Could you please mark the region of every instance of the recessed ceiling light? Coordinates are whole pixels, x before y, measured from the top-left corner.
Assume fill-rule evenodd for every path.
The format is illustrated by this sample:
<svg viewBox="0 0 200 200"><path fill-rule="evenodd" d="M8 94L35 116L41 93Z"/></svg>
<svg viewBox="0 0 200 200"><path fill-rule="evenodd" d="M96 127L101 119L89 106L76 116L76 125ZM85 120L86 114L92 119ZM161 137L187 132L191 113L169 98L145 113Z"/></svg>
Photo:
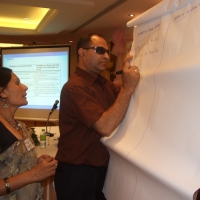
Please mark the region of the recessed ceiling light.
<svg viewBox="0 0 200 200"><path fill-rule="evenodd" d="M24 18L22 19L24 20L28 20L30 19L26 17Z"/></svg>
<svg viewBox="0 0 200 200"><path fill-rule="evenodd" d="M71 40L68 42L72 43L74 41Z"/></svg>
<svg viewBox="0 0 200 200"><path fill-rule="evenodd" d="M130 17L134 17L136 15L133 14L129 14Z"/></svg>

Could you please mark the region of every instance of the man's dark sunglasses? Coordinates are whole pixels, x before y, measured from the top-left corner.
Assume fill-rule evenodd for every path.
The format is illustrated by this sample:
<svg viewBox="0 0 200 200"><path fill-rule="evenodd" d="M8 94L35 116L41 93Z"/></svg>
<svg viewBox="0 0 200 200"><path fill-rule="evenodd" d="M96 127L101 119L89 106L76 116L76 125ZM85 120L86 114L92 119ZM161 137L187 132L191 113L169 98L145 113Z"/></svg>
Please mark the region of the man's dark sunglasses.
<svg viewBox="0 0 200 200"><path fill-rule="evenodd" d="M94 49L94 53L95 52L99 54L103 54L102 55L106 53L109 55L109 50L108 50L103 47L98 46L94 47L87 47L82 49Z"/></svg>

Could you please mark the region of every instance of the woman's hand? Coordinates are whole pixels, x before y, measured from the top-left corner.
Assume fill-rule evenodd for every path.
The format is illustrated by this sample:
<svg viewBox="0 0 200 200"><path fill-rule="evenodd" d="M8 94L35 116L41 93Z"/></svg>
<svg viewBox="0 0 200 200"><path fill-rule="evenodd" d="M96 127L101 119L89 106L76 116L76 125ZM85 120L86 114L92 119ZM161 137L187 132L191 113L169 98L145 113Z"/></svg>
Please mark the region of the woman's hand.
<svg viewBox="0 0 200 200"><path fill-rule="evenodd" d="M30 170L18 175L10 177L9 180L11 191L14 191L18 189L23 187L28 184L41 181L45 179L50 176L54 175L57 167L57 160L56 160L48 155L42 155L38 160L39 164L38 164ZM0 179L0 196L5 195L6 193L4 180L2 179Z"/></svg>
<svg viewBox="0 0 200 200"><path fill-rule="evenodd" d="M45 159L51 157L53 160L54 158L49 155L45 154L43 155L42 155L38 158L37 163L39 164L40 163Z"/></svg>
<svg viewBox="0 0 200 200"><path fill-rule="evenodd" d="M38 158L38 164L33 168L29 171L31 173L32 181L33 182L35 182L43 180L50 176L54 175L56 170L58 161L54 159L54 158L47 155L43 155Z"/></svg>

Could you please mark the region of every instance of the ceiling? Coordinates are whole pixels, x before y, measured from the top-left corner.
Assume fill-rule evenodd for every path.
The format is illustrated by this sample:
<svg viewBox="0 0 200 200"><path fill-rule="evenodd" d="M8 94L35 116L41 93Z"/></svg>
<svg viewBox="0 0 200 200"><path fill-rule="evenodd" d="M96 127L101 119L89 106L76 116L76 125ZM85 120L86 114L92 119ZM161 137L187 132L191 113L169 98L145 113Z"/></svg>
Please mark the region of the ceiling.
<svg viewBox="0 0 200 200"><path fill-rule="evenodd" d="M69 43L72 39L73 43L70 45L74 46L78 38L82 35L91 32L95 32L102 33L108 41L111 41L113 33L118 29L122 29L125 33L125 40L132 40L133 30L127 27L126 23L134 18L128 15L133 13L136 17L153 6L162 1L163 0L34 0L0 0L0 23L8 16L15 25L18 23L16 19L20 19L27 17L31 19L21 23L26 23L23 28L10 28L4 24L0 26L0 42L11 41L11 37L19 42L27 43L31 42L35 44L50 43L54 44L61 43ZM44 14L40 14L37 10L37 8L48 8L50 9L45 16ZM32 29L29 27L30 23L37 23L36 20L41 15L41 22L39 18L39 24Z"/></svg>

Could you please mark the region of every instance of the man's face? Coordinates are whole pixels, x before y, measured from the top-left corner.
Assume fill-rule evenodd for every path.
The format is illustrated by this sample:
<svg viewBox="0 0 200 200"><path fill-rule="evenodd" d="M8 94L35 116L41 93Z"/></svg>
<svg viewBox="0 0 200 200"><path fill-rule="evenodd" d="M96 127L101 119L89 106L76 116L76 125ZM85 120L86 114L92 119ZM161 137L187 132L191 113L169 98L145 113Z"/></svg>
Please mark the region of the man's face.
<svg viewBox="0 0 200 200"><path fill-rule="evenodd" d="M109 57L108 53L106 52L102 54L101 55L102 51L100 51L94 52L97 50L93 49L83 49L83 63L85 70L92 74L96 76L97 75L104 71L106 69L106 65L108 61ZM106 50L108 50L108 46L106 41L102 38L96 35L94 35L93 37L92 35L91 41L92 41L89 47L102 47Z"/></svg>

